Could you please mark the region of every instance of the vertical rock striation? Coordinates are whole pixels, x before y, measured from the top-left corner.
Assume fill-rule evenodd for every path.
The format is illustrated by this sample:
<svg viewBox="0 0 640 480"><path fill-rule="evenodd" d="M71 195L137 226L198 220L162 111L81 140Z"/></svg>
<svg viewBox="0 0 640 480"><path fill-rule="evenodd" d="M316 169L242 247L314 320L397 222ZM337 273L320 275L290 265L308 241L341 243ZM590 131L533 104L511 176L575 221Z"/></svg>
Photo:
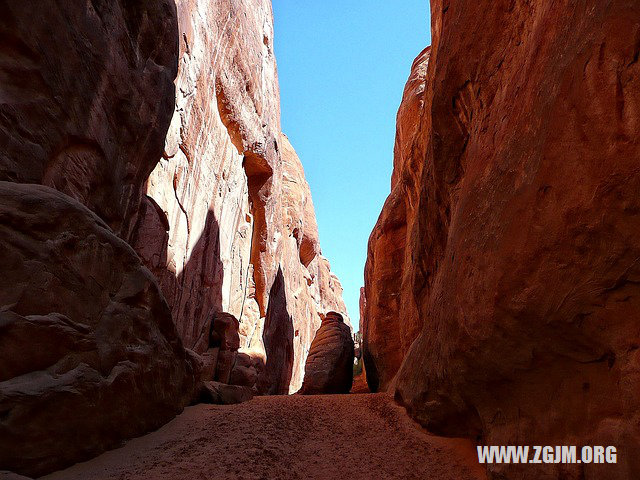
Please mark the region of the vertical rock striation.
<svg viewBox="0 0 640 480"><path fill-rule="evenodd" d="M273 21L270 1L256 0L239 4L231 1L193 0L177 2L180 37L179 69L176 84L176 107L166 141L164 155L147 182L147 197L133 243L146 265L154 272L173 311L174 320L185 345L202 354L208 347L208 333L214 313L227 312L238 318L241 350L266 361L265 375L277 384L273 386L264 377L260 383L265 392L286 393L300 388L308 348L321 321L318 314L332 309L346 314L340 283L332 276L328 262L321 256L313 203L300 161L280 128L279 94L273 44Z"/></svg>
<svg viewBox="0 0 640 480"><path fill-rule="evenodd" d="M265 317L269 289L275 278L276 225L280 224L276 193L282 187L278 143L280 131L278 86L275 60L272 49L273 33L270 1L235 2L218 0L177 1L180 43L175 109L165 144L164 154L148 181L145 214L139 223L134 244L141 257L158 278L172 309L178 330L186 345L200 352L206 347L208 329L214 312L230 312L244 324L246 319ZM242 330L247 337L253 332Z"/></svg>
<svg viewBox="0 0 640 480"><path fill-rule="evenodd" d="M420 126L411 154L419 166L417 208L406 224L414 223L402 246L412 259L410 288L423 327L403 359L395 380L395 395L416 419L437 433L472 436L489 445L615 445L619 449L617 465L491 465L493 478L634 478L640 476L640 373L638 352L640 297L638 289L640 248L639 189L640 65L638 59L640 32L640 4L631 1L531 2L498 1L490 4L433 0L432 5L432 47ZM379 235L374 231L366 293L367 349L381 387L388 385L397 368L397 359L387 360L378 325L391 322L398 338L406 318L395 305L376 314L383 261L375 246ZM403 177L404 169L396 161L394 178ZM381 218L395 215L388 201Z"/></svg>

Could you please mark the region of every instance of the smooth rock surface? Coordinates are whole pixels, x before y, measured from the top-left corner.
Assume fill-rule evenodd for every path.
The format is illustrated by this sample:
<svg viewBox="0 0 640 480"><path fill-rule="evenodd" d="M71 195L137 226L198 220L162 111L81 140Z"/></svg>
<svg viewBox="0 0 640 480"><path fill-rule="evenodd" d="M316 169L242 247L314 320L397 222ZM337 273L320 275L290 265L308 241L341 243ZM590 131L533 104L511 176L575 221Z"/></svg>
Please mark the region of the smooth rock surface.
<svg viewBox="0 0 640 480"><path fill-rule="evenodd" d="M411 288L423 328L405 356L396 378L395 395L415 418L437 433L472 436L489 445L616 445L618 464L490 465L492 478L592 478L625 479L640 477L640 363L638 357L640 297L638 259L640 255L640 175L639 171L640 91L639 34L640 3L628 0L569 2L493 2L489 4L434 0L432 4L432 44L420 131L411 155L421 165L415 225L404 246L413 260ZM390 378L383 356L374 360L378 378ZM397 315L394 329L402 332L404 317ZM401 163L394 177L403 178ZM368 337L368 352L376 351ZM383 336L374 341L382 349Z"/></svg>
<svg viewBox="0 0 640 480"><path fill-rule="evenodd" d="M0 287L0 468L32 476L37 476L91 457L117 445L124 438L129 438L159 427L178 413L190 400L195 374L175 330L167 303L162 296L155 280L128 245L116 236L101 219L71 198L45 186L0 182L0 261L3 266Z"/></svg>
<svg viewBox="0 0 640 480"><path fill-rule="evenodd" d="M346 394L351 390L353 379L354 353L354 344L351 334L351 329L345 324L341 315L330 311L323 320L312 343L306 363L304 381L299 393L306 395L329 394Z"/></svg>

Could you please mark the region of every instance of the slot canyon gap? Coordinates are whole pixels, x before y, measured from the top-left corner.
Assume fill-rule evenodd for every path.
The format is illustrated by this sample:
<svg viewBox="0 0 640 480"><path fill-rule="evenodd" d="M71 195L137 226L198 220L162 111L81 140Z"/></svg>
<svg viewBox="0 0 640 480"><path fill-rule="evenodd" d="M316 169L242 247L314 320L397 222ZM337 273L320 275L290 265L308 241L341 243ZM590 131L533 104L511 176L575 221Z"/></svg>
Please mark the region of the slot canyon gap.
<svg viewBox="0 0 640 480"><path fill-rule="evenodd" d="M300 159L282 128L271 0L0 0L0 357L0 478L105 479L277 478L640 479L640 4L635 0L498 0L494 1L430 0L432 40L414 61L398 113L391 190L369 240L360 305L361 342L356 342L342 287L322 251L311 191ZM476 445L615 445L619 451L617 464L477 464ZM354 356L365 372L354 377Z"/></svg>

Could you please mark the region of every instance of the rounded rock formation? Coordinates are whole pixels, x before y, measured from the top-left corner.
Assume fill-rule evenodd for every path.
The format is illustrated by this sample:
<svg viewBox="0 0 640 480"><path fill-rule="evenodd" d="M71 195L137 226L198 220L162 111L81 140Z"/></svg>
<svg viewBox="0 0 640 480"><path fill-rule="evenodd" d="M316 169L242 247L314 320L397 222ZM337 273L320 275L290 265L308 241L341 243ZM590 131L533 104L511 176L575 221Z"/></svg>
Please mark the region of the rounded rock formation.
<svg viewBox="0 0 640 480"><path fill-rule="evenodd" d="M177 414L190 400L194 383L194 368L179 339L167 304L150 272L143 267L131 247L116 236L101 219L70 197L44 186L0 182L0 258L3 268L0 286L0 468L32 476L37 476L89 458L120 443L122 439L136 436L157 428Z"/></svg>
<svg viewBox="0 0 640 480"><path fill-rule="evenodd" d="M351 330L344 322L342 316L335 312L329 312L324 319L312 343L306 363L304 381L301 389L298 393L306 395L321 394L330 394L349 393L353 380L354 343L351 337Z"/></svg>

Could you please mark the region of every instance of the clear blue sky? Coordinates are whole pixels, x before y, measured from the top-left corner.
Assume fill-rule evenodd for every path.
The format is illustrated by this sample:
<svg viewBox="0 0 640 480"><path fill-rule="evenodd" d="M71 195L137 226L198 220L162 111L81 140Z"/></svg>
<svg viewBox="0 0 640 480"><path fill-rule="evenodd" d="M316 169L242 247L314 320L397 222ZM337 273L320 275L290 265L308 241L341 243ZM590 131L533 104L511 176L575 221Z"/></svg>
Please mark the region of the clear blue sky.
<svg viewBox="0 0 640 480"><path fill-rule="evenodd" d="M348 311L357 331L359 318L359 290L362 285L368 238L390 189L396 114L413 59L430 43L429 0L273 0L275 20L275 51L278 64L282 106L282 127L301 158L313 196L323 253L331 262L333 272L341 279Z"/></svg>

